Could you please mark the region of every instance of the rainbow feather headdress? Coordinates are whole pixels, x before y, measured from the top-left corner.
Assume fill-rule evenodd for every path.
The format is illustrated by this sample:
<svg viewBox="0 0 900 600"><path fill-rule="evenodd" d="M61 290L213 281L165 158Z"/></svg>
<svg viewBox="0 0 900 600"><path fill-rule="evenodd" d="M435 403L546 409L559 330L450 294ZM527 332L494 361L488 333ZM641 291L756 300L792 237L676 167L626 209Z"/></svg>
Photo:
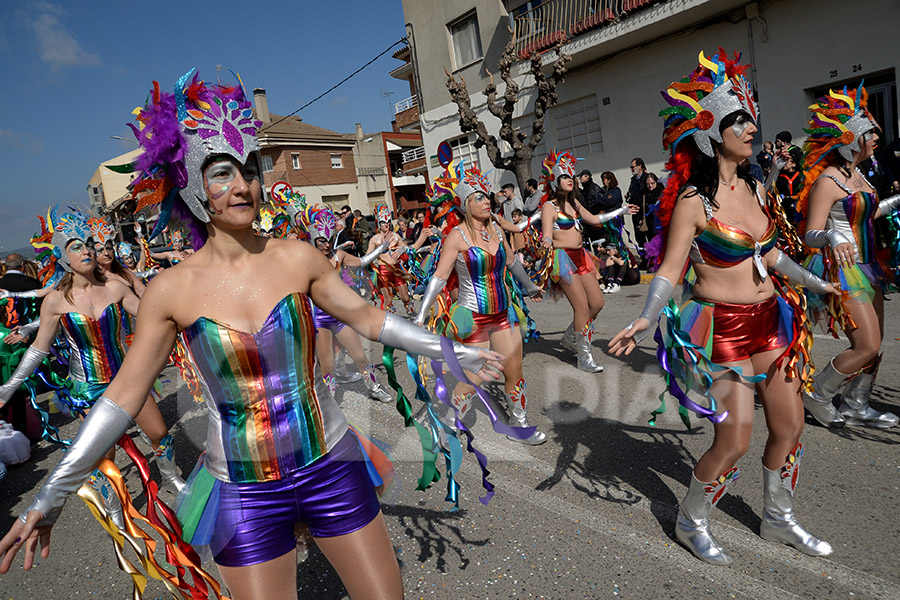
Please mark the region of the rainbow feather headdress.
<svg viewBox="0 0 900 600"><path fill-rule="evenodd" d="M548 153L542 163L542 169L539 185L546 191L555 191L557 186L557 181L560 176L565 175L574 178L577 159L568 151L561 153L555 150Z"/></svg>
<svg viewBox="0 0 900 600"><path fill-rule="evenodd" d="M160 204L160 216L151 238L160 233L168 222L175 196L179 193L192 214L202 222L209 222L208 203L201 170L207 158L217 155L231 156L244 165L252 155L258 160L257 130L263 123L253 119L252 106L246 99L242 85L234 86L207 84L200 79L194 68L177 80L173 95L160 91L159 83L154 81L149 102L133 111L139 125L129 124L143 151L134 164L113 166L112 170L119 172L139 171L140 175L133 185L132 195L137 198L141 192L149 192L138 198L137 211L152 204Z"/></svg>
<svg viewBox="0 0 900 600"><path fill-rule="evenodd" d="M392 213L387 204L382 203L375 206L375 210L376 222L380 223L383 222L391 223L392 219Z"/></svg>
<svg viewBox="0 0 900 600"><path fill-rule="evenodd" d="M57 216L59 205L48 209L46 220L39 216L42 226L42 234L32 239L32 246L39 252L45 249L50 250L50 261L56 266L60 267L67 272L71 272L71 267L66 250L67 245L73 240L77 240L87 243L92 239L91 229L86 218L80 212L76 211Z"/></svg>
<svg viewBox="0 0 900 600"><path fill-rule="evenodd" d="M281 211L288 216L292 224L299 225L301 224L297 217L306 209L306 199L305 195L294 191L289 187L279 191L274 186L270 192L270 197L272 204L277 210Z"/></svg>
<svg viewBox="0 0 900 600"><path fill-rule="evenodd" d="M298 216L301 223L308 233L312 242L319 238L324 238L331 243L337 232L336 225L336 218L333 211L330 207L318 205L314 205L305 208Z"/></svg>
<svg viewBox="0 0 900 600"><path fill-rule="evenodd" d="M723 143L719 125L725 117L737 111L744 111L756 123L758 119L758 107L753 97L752 89L744 76L747 65L739 65L740 55L736 53L734 59L729 59L723 49L719 47L719 52L710 59L706 58L703 52L699 52L699 65L690 75L669 85L661 94L670 106L658 114L666 119L663 140L664 148L671 151L687 136L691 136L700 151L710 157L714 156L712 142Z"/></svg>
<svg viewBox="0 0 900 600"><path fill-rule="evenodd" d="M481 172L479 168L475 165L465 169L464 161L460 161L456 167L454 173L448 181L458 180L452 192L458 200L460 209L465 213L467 208L466 201L470 195L480 192L487 196L491 191L491 187L487 177L487 173ZM450 169L453 169L454 165L451 162Z"/></svg>
<svg viewBox="0 0 900 600"><path fill-rule="evenodd" d="M852 153L861 151L860 141L863 135L873 130L876 126L867 108L868 95L861 83L857 90L849 92L845 86L842 93L831 89L826 96L816 100L809 108L813 112L808 127L803 130L809 135L804 146L807 166L813 166L835 148L846 161L852 161Z"/></svg>

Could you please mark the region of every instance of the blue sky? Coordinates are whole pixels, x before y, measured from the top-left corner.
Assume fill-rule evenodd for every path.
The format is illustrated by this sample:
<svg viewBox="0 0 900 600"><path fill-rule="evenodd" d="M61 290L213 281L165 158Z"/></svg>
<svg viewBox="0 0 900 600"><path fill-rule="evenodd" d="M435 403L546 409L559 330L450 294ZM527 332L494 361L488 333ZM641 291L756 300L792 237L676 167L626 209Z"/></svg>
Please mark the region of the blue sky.
<svg viewBox="0 0 900 600"><path fill-rule="evenodd" d="M217 64L239 72L249 95L256 86L266 88L270 112L285 115L311 100L406 34L400 0L318 2L273 0L265 2L192 2L107 0L44 2L0 0L0 162L4 185L0 194L0 254L27 245L32 234L40 229L36 216L52 204L88 203L87 183L100 162L133 149L135 145L109 136L133 137L125 124L132 119L131 110L143 102L155 79L169 92L178 77L195 65L204 79L215 79ZM343 133L353 132L358 121L366 132L390 130L391 103L408 97L408 85L386 74L401 64L388 53L347 83L299 114L307 122ZM396 92L387 100L382 91Z"/></svg>

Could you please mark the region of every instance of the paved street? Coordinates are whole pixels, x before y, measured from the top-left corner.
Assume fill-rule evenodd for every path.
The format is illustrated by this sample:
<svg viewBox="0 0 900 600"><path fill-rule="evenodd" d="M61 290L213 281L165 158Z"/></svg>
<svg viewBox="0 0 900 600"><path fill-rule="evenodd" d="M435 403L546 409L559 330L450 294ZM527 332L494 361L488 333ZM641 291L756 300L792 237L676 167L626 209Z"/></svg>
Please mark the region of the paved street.
<svg viewBox="0 0 900 600"><path fill-rule="evenodd" d="M695 421L696 430L687 432L677 416L675 400L667 399L670 409L653 428L646 421L663 386L649 342L625 362L601 353L611 335L639 312L648 286L643 284L609 296L597 324L595 354L606 368L602 375L581 374L557 342L572 314L566 302L532 305L544 340L526 345L525 370L533 420L551 439L539 448L517 445L492 432L484 412L475 416L479 447L487 456L497 494L486 508L479 501L481 475L469 454L460 473L462 511L449 512L443 480L425 493L414 490L419 472L417 438L392 407L367 400L359 383L340 387L339 399L353 423L390 444L400 484L387 496L384 511L401 566L407 598L700 598L900 598L900 527L897 522L900 477L899 432L852 429L829 431L808 422L803 438L805 451L796 504L801 522L836 548L833 557L815 559L759 538L762 478L760 460L765 437L764 415L758 405L752 449L740 462L741 477L713 514L714 532L736 559L730 567L714 567L698 561L674 541L674 517L695 461L712 442L710 423ZM130 578L117 569L112 546L81 501L72 498L54 532L52 554L28 574L18 567L0 578L0 599L39 600L88 597L123 600L130 597ZM189 398L174 369L168 369L163 412L178 439L178 462L187 476L204 441L206 419L204 409ZM28 464L13 468L0 486L0 524L4 532L60 456L57 448L41 443ZM887 304L885 356L875 393L876 406L900 411L900 295ZM342 585L315 548L304 553L298 567L300 597L335 600L345 597ZM818 337L812 355L821 363L845 346L847 341ZM133 491L138 480L120 451L118 460ZM145 598L169 597L162 585L151 583ZM78 426L56 414L64 435L73 436ZM408 376L401 381L410 396L414 389Z"/></svg>

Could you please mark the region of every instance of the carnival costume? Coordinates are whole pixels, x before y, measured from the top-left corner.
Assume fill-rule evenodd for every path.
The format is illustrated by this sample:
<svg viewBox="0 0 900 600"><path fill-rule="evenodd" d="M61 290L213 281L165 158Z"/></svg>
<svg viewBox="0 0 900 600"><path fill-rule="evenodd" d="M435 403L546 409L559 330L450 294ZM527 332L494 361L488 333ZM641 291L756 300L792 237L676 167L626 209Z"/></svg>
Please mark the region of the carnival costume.
<svg viewBox="0 0 900 600"><path fill-rule="evenodd" d="M469 240L464 227L458 224L455 228L468 248L456 256L454 267L459 289L457 301L446 311L453 326L444 330L451 337L465 343L474 344L488 342L494 332L510 329L520 321L508 286L507 271L529 296L540 293L540 289L531 281L520 262L513 257L510 263L506 252L503 232L497 224L489 219L487 227L493 227L499 244L497 251L493 254ZM437 193L452 193L457 206L465 215L468 197L478 193L488 195L491 191L486 177L476 166L464 170L461 165L451 165L449 171L442 174ZM522 428L527 427L527 402L524 377L507 385L506 402L510 417L510 424ZM448 282L435 275L429 281L416 322L424 323L432 307ZM453 396L452 401L463 418L470 406L475 394L467 393ZM532 445L544 443L547 436L542 432L536 431L527 439L510 437L510 439Z"/></svg>
<svg viewBox="0 0 900 600"><path fill-rule="evenodd" d="M318 239L326 239L331 248L336 236L336 219L332 210L328 207L313 206L305 209L302 221L309 234L311 242L315 245ZM383 402L390 402L392 397L381 385L376 379L376 366L366 360L365 366L357 365L361 371L363 381L371 398ZM314 311L315 325L317 329L328 329L334 336L345 328L345 324L318 307L313 306ZM386 239L379 247L359 259L361 268L367 268L387 247L388 243ZM323 378L332 396L336 391L337 382L333 373L329 372L324 374ZM340 263L333 255L328 258L330 264L336 269L340 269ZM333 352L333 348L322 349L327 352Z"/></svg>
<svg viewBox="0 0 900 600"><path fill-rule="evenodd" d="M374 273L375 279L374 283L377 290L387 290L391 293L396 290L407 289L408 284L413 278L401 267L400 263L389 263L379 256ZM386 204L378 204L375 209L376 227L386 222L391 228L385 239L391 240L386 251L395 251L401 247L401 238L393 229L391 212ZM400 298L409 317L415 316L412 300L408 297L405 301ZM393 298L382 297L381 301L382 309L387 302L390 310L393 310ZM375 235L386 236L379 229Z"/></svg>
<svg viewBox="0 0 900 600"><path fill-rule="evenodd" d="M272 309L258 332L243 332L202 315L178 334L186 380L210 408L207 448L178 504L181 523L170 521L168 529L149 515L150 521L163 538L170 563L189 561L193 580L219 594L218 584L197 567L195 551L179 538L211 543L217 562L228 565L251 565L280 556L295 545L294 524L302 520L319 536L336 536L360 529L378 515L379 507L373 489L390 471L377 471L367 459L340 409L325 387L315 365L315 322L311 303L304 293L288 293ZM208 203L201 168L208 157L230 155L242 165L258 160L257 127L242 88L206 85L191 71L177 81L174 94L161 93L156 83L149 103L138 111L138 138L144 150L137 165L141 172L136 188L151 189L166 221L178 195L196 220L209 222ZM68 495L80 485L98 459L132 423L129 414L103 397L93 407L75 441L21 518L33 509L44 515L39 525L53 525ZM477 349L454 344L388 313L376 341L436 360L447 359L452 368L479 372L486 362ZM164 579L170 591L193 590L180 567L176 576L161 569L150 555L142 558L149 575ZM131 517L143 519L122 489L116 489L128 506L126 528L130 540L141 534ZM146 582L134 574L136 592Z"/></svg>
<svg viewBox="0 0 900 600"><path fill-rule="evenodd" d="M553 231L563 231L573 229L581 233L583 229L580 216L567 215L550 197L557 190L559 177L565 176L574 179L576 159L570 152L549 152L543 162L540 183L544 192L540 205L549 202L556 212L556 218L553 224ZM580 246L576 248L554 248L550 257L544 261L542 283L553 291L553 285L561 280L571 284L575 275L583 275L597 271L595 259L587 249ZM601 372L604 368L595 362L591 347L594 328L594 320L590 318L583 324L570 323L563 335L561 344L566 348L576 353L578 368L591 373ZM628 213L628 208L624 206L618 209L595 215L603 223L613 222L616 217Z"/></svg>
<svg viewBox="0 0 900 600"><path fill-rule="evenodd" d="M688 409L716 424L727 418L729 412L719 412L711 390L714 374L730 371L746 384L762 381L766 374L745 376L740 367L728 365L762 352L784 348L776 363L780 367L786 360L790 377L807 378L803 365L807 361L802 305L794 288L773 278L776 294L757 304L735 305L693 297L679 309L671 300L674 284L659 274L652 280L641 319L647 319L651 325L633 336L640 344L663 313L655 338L658 344L657 357L664 371L669 392L680 401L679 413L689 427ZM730 59L721 51L709 60L700 52L700 65L687 77L670 85L662 94L670 106L659 113L666 119L662 145L670 152L670 183L660 204L663 209L662 219L667 229L676 198L687 189L700 196L705 211L706 227L693 241L689 254L691 262L724 269L751 260L761 281L769 277L763 257L770 252L779 252L772 270L789 283L824 293L827 285L776 249L778 233L765 200L756 192L761 209L769 219L765 232L758 240L741 229L721 223L714 217L712 200L687 184L696 150L715 158L712 142L722 143L720 122L730 114L740 112L754 123L757 118L757 107L743 72L747 68ZM762 538L784 543L810 555L830 555L831 546L808 533L797 521L793 513L793 495L802 448L798 442L780 469L770 470L763 465L764 479ZM730 564L732 558L710 532L709 514L738 476L738 468L733 466L710 482L699 481L693 473L687 494L679 507L675 537L700 559L713 564ZM706 408L688 398L687 389L701 393L710 404ZM696 148L675 146L690 136ZM666 409L663 401L651 421Z"/></svg>
<svg viewBox="0 0 900 600"><path fill-rule="evenodd" d="M839 329L852 329L856 327L846 305L851 302L872 303L875 294L881 294L887 277L876 259L874 221L877 215L891 217L900 205L900 195L880 201L874 187L866 181L872 192L853 191L832 175L824 174L819 177L829 178L847 195L831 206L824 230L806 230L804 242L813 251L804 263L809 270L839 286L842 293L840 299L810 295L809 304L815 319L826 322L827 329L836 337ZM853 160L853 152L861 152L866 135L877 127L867 108L867 93L861 84L856 91L831 91L811 105L812 116L806 131L809 135L804 147L804 165L811 180L828 165ZM846 424L888 428L896 426L900 420L895 413L877 411L870 406L870 398L881 357L877 355L856 373L845 374L838 371L831 360L815 377L813 389L803 396L805 407L822 425L836 427ZM848 242L855 251L856 263L847 267L832 259L829 249ZM798 209L806 220L810 185L801 194ZM896 269L900 242L894 239L891 264ZM832 399L843 387L842 402L837 411L832 403ZM859 177L865 178L857 167Z"/></svg>

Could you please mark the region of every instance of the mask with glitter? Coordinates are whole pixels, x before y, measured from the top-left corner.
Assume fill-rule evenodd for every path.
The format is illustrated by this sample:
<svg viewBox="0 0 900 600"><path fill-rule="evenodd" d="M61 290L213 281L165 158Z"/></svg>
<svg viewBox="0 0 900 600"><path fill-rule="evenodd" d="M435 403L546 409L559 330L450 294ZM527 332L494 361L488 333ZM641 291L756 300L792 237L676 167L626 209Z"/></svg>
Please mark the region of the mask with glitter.
<svg viewBox="0 0 900 600"><path fill-rule="evenodd" d="M263 122L253 119L251 104L246 101L242 84L231 86L208 84L200 79L194 68L177 80L172 94L162 92L156 81L147 104L135 110L138 126L130 125L143 151L134 166L141 174L132 187L133 196L138 199L137 210L153 204L160 204L160 217L154 235L162 231L168 221L175 195L179 194L193 215L202 222L210 222L209 202L203 176L203 168L210 158L221 156L232 157L243 169L251 163L259 178L257 130ZM221 184L215 192L222 192L222 187L233 184Z"/></svg>
<svg viewBox="0 0 900 600"><path fill-rule="evenodd" d="M481 193L487 196L490 194L490 186L486 173L482 173L476 165L466 168L461 160L456 170L459 180L452 192L458 200L459 206L464 213L467 211L467 200L472 194Z"/></svg>
<svg viewBox="0 0 900 600"><path fill-rule="evenodd" d="M810 108L812 115L808 125L804 130L809 135L804 146L804 152L807 156L805 163L808 167L814 165L832 150L836 149L842 158L850 162L853 158L853 153L862 151L863 137L874 130L876 126L867 108L868 93L861 84L856 90L848 92L845 86L842 92L830 90L826 96L818 99Z"/></svg>
<svg viewBox="0 0 900 600"><path fill-rule="evenodd" d="M558 179L564 175L574 179L576 165L577 159L569 152L565 152L551 151L545 158L542 164L542 171L540 179L540 186L547 191L555 191L558 185Z"/></svg>
<svg viewBox="0 0 900 600"><path fill-rule="evenodd" d="M32 245L36 250L49 249L57 265L67 272L73 271L66 250L68 244L75 240L85 243L92 241L91 229L86 218L79 212L66 213L57 217L58 205L48 212L46 223L42 220L42 225L46 224L46 231L44 235L32 241ZM88 247L93 247L91 243Z"/></svg>
<svg viewBox="0 0 900 600"><path fill-rule="evenodd" d="M700 151L710 157L714 156L712 142L722 143L720 128L722 120L730 114L740 111L745 113L750 122L755 124L758 119L758 108L749 84L744 75L747 65L739 65L740 56L736 54L734 59L729 59L722 48L710 59L706 58L703 52L699 52L699 65L690 75L669 85L661 94L670 106L658 114L666 119L663 140L663 147L671 151L686 137L691 136Z"/></svg>

